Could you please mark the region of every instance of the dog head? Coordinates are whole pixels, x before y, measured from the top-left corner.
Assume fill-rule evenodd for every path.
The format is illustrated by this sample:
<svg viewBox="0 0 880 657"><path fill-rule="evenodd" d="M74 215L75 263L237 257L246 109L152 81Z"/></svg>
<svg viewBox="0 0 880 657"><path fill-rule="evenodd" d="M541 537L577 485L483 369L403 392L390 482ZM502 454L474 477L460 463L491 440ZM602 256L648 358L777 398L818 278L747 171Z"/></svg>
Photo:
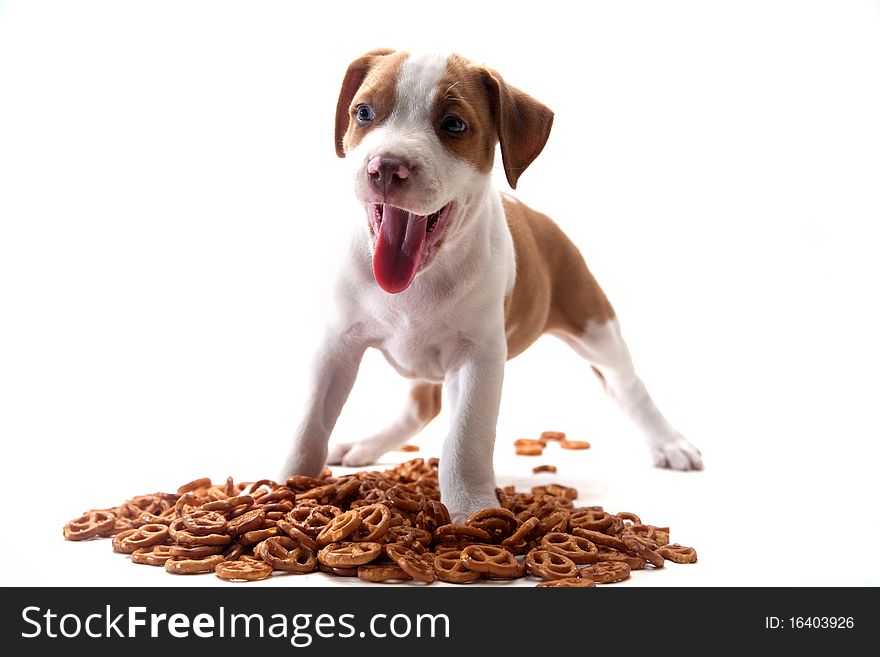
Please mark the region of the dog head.
<svg viewBox="0 0 880 657"><path fill-rule="evenodd" d="M541 152L549 135L554 113L528 95L508 85L495 72L456 55L414 55L385 49L372 51L352 62L344 77L336 109L335 137L337 154L353 161L355 195L365 207L376 281L389 294L405 291L418 273L428 267L442 247L450 249L457 226L470 216L469 210L483 197L493 166L496 144L500 143L504 168L509 185L514 189L520 175Z"/></svg>

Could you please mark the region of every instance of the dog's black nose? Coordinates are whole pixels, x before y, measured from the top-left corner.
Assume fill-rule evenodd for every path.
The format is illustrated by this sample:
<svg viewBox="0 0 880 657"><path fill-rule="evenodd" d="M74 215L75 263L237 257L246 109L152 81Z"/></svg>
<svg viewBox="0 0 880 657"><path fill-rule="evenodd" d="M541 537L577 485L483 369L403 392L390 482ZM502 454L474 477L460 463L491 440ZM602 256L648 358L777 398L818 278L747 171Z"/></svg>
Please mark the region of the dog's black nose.
<svg viewBox="0 0 880 657"><path fill-rule="evenodd" d="M411 168L409 164L401 159L390 156L375 156L368 161L367 166L367 175L371 182L378 187L385 193L389 192L393 188L401 185L404 181L408 179L411 173Z"/></svg>

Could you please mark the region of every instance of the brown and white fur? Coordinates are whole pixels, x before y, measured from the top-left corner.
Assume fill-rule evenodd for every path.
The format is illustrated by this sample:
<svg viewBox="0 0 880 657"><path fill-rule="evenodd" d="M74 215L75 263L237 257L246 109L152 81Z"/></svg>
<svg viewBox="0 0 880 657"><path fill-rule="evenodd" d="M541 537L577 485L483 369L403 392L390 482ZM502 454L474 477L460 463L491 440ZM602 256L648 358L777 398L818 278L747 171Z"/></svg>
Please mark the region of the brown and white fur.
<svg viewBox="0 0 880 657"><path fill-rule="evenodd" d="M366 211L337 284L337 315L328 328L314 368L311 395L283 474L317 475L327 462L349 466L363 466L405 443L439 413L442 385L450 403L451 424L440 455L441 498L456 519L496 503L493 451L505 363L547 332L560 337L590 364L611 397L645 434L655 465L682 470L702 469L701 453L666 421L635 372L614 312L576 247L550 219L495 189L491 180L496 144L500 144L505 173L511 188L545 146L554 114L535 99L506 84L495 72L455 56L419 55L377 49L355 60L346 71L336 109L336 150L352 164L354 192ZM339 443L328 453L328 440L357 375L366 348L378 348L397 371L414 382L403 413L387 430L358 443ZM414 271L401 264L404 274L389 282L376 253L383 216L392 217L396 207L410 212L406 231L436 212ZM416 271L409 282L405 272Z"/></svg>

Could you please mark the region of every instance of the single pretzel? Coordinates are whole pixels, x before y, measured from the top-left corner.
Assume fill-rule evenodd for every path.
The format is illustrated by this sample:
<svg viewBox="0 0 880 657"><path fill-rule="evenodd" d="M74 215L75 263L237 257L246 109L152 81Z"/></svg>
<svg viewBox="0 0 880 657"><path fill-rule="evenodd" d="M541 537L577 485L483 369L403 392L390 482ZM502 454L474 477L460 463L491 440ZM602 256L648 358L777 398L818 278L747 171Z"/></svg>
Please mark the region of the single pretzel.
<svg viewBox="0 0 880 657"><path fill-rule="evenodd" d="M598 550L595 544L585 538L561 532L552 532L545 535L541 540L541 548L560 554L567 557L576 564L580 565L597 562L598 556Z"/></svg>
<svg viewBox="0 0 880 657"><path fill-rule="evenodd" d="M152 546L139 548L131 553L131 559L133 563L155 566L163 566L166 560L173 557L170 551L172 546L161 544Z"/></svg>
<svg viewBox="0 0 880 657"><path fill-rule="evenodd" d="M487 532L490 536L491 542L500 542L515 532L519 523L512 511L499 507L494 508L487 508L472 514L465 520L465 525L478 528Z"/></svg>
<svg viewBox="0 0 880 657"><path fill-rule="evenodd" d="M320 546L308 535L295 527L292 523L285 519L277 521L277 527L291 538L312 551L317 552Z"/></svg>
<svg viewBox="0 0 880 657"><path fill-rule="evenodd" d="M425 506L419 514L417 518L417 526L418 526L433 534L438 527L451 523L451 519L448 510L445 505L438 501L429 499L426 502Z"/></svg>
<svg viewBox="0 0 880 657"><path fill-rule="evenodd" d="M223 515L216 511L202 509L198 509L183 516L183 524L187 530L196 535L219 534L225 532L227 525L227 520Z"/></svg>
<svg viewBox="0 0 880 657"><path fill-rule="evenodd" d="M373 542L350 542L346 543L335 543L328 545L320 550L317 556L319 562L332 567L354 567L363 565L372 561L382 553L383 549L381 544Z"/></svg>
<svg viewBox="0 0 880 657"><path fill-rule="evenodd" d="M620 539L616 537L607 535L599 531L587 530L577 527L571 529L571 534L584 538L599 546L603 546L621 551L625 551L626 547Z"/></svg>
<svg viewBox="0 0 880 657"><path fill-rule="evenodd" d="M253 497L249 495L239 495L204 503L201 508L204 510L225 512L229 512L240 507L245 508L249 508L254 505L255 501Z"/></svg>
<svg viewBox="0 0 880 657"><path fill-rule="evenodd" d="M607 561L594 564L579 570L580 576L591 580L599 584L607 584L619 582L629 578L631 570L629 566L625 562L619 561Z"/></svg>
<svg viewBox="0 0 880 657"><path fill-rule="evenodd" d="M550 441L562 441L566 439L566 433L557 431L543 431L538 439L545 444Z"/></svg>
<svg viewBox="0 0 880 657"><path fill-rule="evenodd" d="M472 582L481 578L481 573L468 569L460 559L460 551L454 550L455 551L437 553L434 557L434 562L433 567L437 578L443 581L452 583L461 584Z"/></svg>
<svg viewBox="0 0 880 657"><path fill-rule="evenodd" d="M340 508L332 505L314 505L312 506L301 504L287 514L287 519L293 526L314 539L334 518L343 513Z"/></svg>
<svg viewBox="0 0 880 657"><path fill-rule="evenodd" d="M613 519L607 512L585 508L575 510L571 515L569 519L569 529L578 528L591 531L597 531L601 532L608 528L612 523Z"/></svg>
<svg viewBox="0 0 880 657"><path fill-rule="evenodd" d="M114 528L116 521L116 515L110 511L100 510L93 510L67 523L63 529L63 535L66 540L75 541L86 540L97 536Z"/></svg>
<svg viewBox="0 0 880 657"><path fill-rule="evenodd" d="M178 558L174 557L166 560L164 566L166 571L173 574L195 574L212 572L216 565L223 562L224 560L222 555L213 555L199 559Z"/></svg>
<svg viewBox="0 0 880 657"><path fill-rule="evenodd" d="M534 549L527 554L525 562L527 570L530 574L546 580L551 580L569 578L578 576L578 571L576 565L568 558L560 554L546 550Z"/></svg>
<svg viewBox="0 0 880 657"><path fill-rule="evenodd" d="M255 551L256 555L275 569L289 572L306 573L314 571L317 564L315 552L294 540L286 537L273 537L261 543Z"/></svg>
<svg viewBox="0 0 880 657"><path fill-rule="evenodd" d="M418 512L424 503L425 499L423 494L419 492L410 490L402 485L397 484L386 491L386 497L390 505L402 510L412 512Z"/></svg>
<svg viewBox="0 0 880 657"><path fill-rule="evenodd" d="M260 529L265 518L265 514L263 510L259 508L254 508L245 512L231 520L227 523L226 531L230 536L234 537L256 529Z"/></svg>
<svg viewBox="0 0 880 657"><path fill-rule="evenodd" d="M412 578L427 583L433 582L435 578L435 574L432 565L428 564L426 560L421 559L417 553L410 549L405 547L393 544L385 545L385 553Z"/></svg>
<svg viewBox="0 0 880 657"><path fill-rule="evenodd" d="M628 565L631 571L644 569L647 562L643 557L634 555L603 546L598 546L599 552L598 563L607 562L622 562Z"/></svg>
<svg viewBox="0 0 880 657"><path fill-rule="evenodd" d="M540 519L533 517L527 519L519 525L515 532L501 542L501 545L506 546L514 546L526 541L535 528L540 524Z"/></svg>
<svg viewBox="0 0 880 657"><path fill-rule="evenodd" d="M568 439L560 441L560 447L563 449L578 450L589 449L592 445L587 441L566 440Z"/></svg>
<svg viewBox="0 0 880 657"><path fill-rule="evenodd" d="M208 476L203 478L200 478L183 485L177 489L177 495L181 496L194 491L209 488L212 484L211 480Z"/></svg>
<svg viewBox="0 0 880 657"><path fill-rule="evenodd" d="M361 518L361 523L352 536L352 540L366 542L373 542L379 540L387 533L391 523L391 513L387 506L383 504L373 504L357 508L357 515Z"/></svg>
<svg viewBox="0 0 880 657"><path fill-rule="evenodd" d="M645 559L656 568L663 568L665 560L662 556L645 546L637 535L628 536L626 535L622 537L622 541L626 547L627 551L632 553Z"/></svg>
<svg viewBox="0 0 880 657"><path fill-rule="evenodd" d="M536 585L536 588L562 587L569 588L595 588L596 583L590 579L579 577L570 577L561 579L544 581Z"/></svg>
<svg viewBox="0 0 880 657"><path fill-rule="evenodd" d="M280 536L281 532L275 524L271 526L246 532L238 537L238 542L244 547L249 547L257 544L269 538Z"/></svg>
<svg viewBox="0 0 880 657"><path fill-rule="evenodd" d="M183 529L183 518L178 518L170 523L168 527L168 534L172 540L181 545L189 547L209 545L211 546L226 545L232 541L232 537L227 534L218 534L196 535Z"/></svg>
<svg viewBox="0 0 880 657"><path fill-rule="evenodd" d="M455 524L448 524L440 527L434 532L434 540L440 543L448 541L457 543L462 542L472 543L474 542L487 543L491 540L489 533L479 528L465 525Z"/></svg>
<svg viewBox="0 0 880 657"><path fill-rule="evenodd" d="M460 560L467 569L492 576L505 578L521 576L523 574L521 566L512 553L502 547L487 545L471 545L462 550Z"/></svg>
<svg viewBox="0 0 880 657"><path fill-rule="evenodd" d="M255 561L222 561L214 566L214 573L220 578L229 581L254 581L268 578L273 573L273 567L265 562Z"/></svg>
<svg viewBox="0 0 880 657"><path fill-rule="evenodd" d="M697 561L697 554L695 549L691 547L682 546L678 544L660 546L655 552L665 559L681 564L694 563Z"/></svg>
<svg viewBox="0 0 880 657"><path fill-rule="evenodd" d="M319 533L315 539L319 546L325 546L342 540L354 533L361 525L363 521L357 510L350 510L339 515L332 519Z"/></svg>
<svg viewBox="0 0 880 657"><path fill-rule="evenodd" d="M152 546L164 542L168 536L168 526L160 524L149 524L141 527L127 530L118 534L113 538L112 545L114 551L121 553L130 554L139 548Z"/></svg>
<svg viewBox="0 0 880 657"><path fill-rule="evenodd" d="M392 580L400 581L413 579L397 564L374 564L372 565L363 565L358 567L357 572L357 576L363 580L377 583Z"/></svg>

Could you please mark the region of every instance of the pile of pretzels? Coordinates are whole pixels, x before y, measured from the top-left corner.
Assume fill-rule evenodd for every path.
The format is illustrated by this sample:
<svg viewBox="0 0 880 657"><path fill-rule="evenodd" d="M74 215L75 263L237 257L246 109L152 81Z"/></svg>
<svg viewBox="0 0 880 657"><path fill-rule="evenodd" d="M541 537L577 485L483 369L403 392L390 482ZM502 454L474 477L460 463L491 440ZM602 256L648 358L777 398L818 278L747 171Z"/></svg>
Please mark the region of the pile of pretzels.
<svg viewBox="0 0 880 657"><path fill-rule="evenodd" d="M597 506L575 507L576 489L556 484L534 487L527 494L508 487L497 490L499 506L474 513L461 524L452 523L446 507L439 501L438 460L416 458L384 471L364 471L335 478L328 469L319 477L291 476L283 483L267 480L236 484L231 477L219 485L204 477L181 486L176 492L139 495L114 508L93 509L64 525L64 537L71 542L111 536L113 551L129 555L133 563L163 567L167 572L180 575L210 573L229 581L254 581L285 573L301 574L317 571L374 582L445 582L459 584L492 579L538 578L538 587L589 587L623 581L635 570L663 568L665 562L694 563L698 559L694 548L669 543L669 528L645 524L632 512L612 514Z"/></svg>

